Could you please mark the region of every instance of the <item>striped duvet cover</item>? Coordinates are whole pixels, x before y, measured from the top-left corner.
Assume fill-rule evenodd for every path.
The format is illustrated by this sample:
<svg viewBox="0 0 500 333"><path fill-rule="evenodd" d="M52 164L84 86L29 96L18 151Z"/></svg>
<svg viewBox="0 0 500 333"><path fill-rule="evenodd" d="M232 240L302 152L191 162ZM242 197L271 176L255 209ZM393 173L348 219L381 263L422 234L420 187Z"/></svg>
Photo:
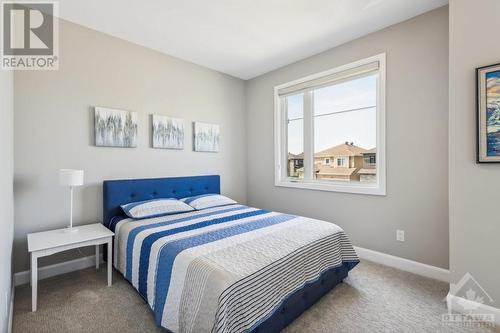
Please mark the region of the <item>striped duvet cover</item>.
<svg viewBox="0 0 500 333"><path fill-rule="evenodd" d="M197 211L141 220L121 219L111 225L115 232L114 255L114 265L139 292L153 310L157 324L173 332L243 332L251 330L272 314L285 298L308 283L313 282L326 270L343 265L352 268L358 261L355 251L341 228L331 223L307 218L268 211L236 204Z"/></svg>

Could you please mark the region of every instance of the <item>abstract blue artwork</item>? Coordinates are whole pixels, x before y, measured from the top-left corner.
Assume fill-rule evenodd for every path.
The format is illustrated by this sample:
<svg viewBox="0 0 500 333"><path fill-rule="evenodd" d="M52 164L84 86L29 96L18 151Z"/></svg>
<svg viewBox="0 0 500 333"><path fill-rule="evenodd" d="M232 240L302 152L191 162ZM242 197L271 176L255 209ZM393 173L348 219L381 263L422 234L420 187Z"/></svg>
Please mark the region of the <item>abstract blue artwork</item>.
<svg viewBox="0 0 500 333"><path fill-rule="evenodd" d="M487 156L500 156L500 71L486 73L486 121L487 143Z"/></svg>
<svg viewBox="0 0 500 333"><path fill-rule="evenodd" d="M500 162L500 63L495 65L487 66L476 69L477 90L477 128L478 132L477 147L477 163L494 162Z"/></svg>

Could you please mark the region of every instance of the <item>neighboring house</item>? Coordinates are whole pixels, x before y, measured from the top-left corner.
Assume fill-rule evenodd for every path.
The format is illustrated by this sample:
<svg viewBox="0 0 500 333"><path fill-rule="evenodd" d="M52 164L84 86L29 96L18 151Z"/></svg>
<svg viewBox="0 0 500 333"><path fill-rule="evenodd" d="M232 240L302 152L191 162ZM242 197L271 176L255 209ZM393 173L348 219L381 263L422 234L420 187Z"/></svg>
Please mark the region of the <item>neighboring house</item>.
<svg viewBox="0 0 500 333"><path fill-rule="evenodd" d="M360 176L360 181L363 182L375 182L377 181L376 174L376 153L377 149L373 148L363 153L363 168L358 171L358 173Z"/></svg>
<svg viewBox="0 0 500 333"><path fill-rule="evenodd" d="M368 151L351 143L345 142L346 143L331 147L322 151L315 153L314 160L314 169L316 179L347 181L359 181L360 179L358 172L363 166L363 153ZM303 168L301 168L296 170L299 177L303 177Z"/></svg>
<svg viewBox="0 0 500 333"><path fill-rule="evenodd" d="M302 168L303 168L304 160L304 155L303 153L295 155L296 154L288 153L288 176L291 177L299 177L299 173L298 170Z"/></svg>
<svg viewBox="0 0 500 333"><path fill-rule="evenodd" d="M329 179L349 181L360 181L357 172L363 165L363 154L366 150L352 143L345 142L345 143L332 147L316 153L314 159L316 179Z"/></svg>

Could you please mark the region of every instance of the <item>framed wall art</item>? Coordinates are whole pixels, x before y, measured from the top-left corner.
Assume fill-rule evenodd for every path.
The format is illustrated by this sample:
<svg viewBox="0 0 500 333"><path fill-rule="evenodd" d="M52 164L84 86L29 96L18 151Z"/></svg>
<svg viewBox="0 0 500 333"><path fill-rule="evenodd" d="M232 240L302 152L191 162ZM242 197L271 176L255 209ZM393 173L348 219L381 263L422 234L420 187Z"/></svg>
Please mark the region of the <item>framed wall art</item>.
<svg viewBox="0 0 500 333"><path fill-rule="evenodd" d="M138 128L137 121L137 113L135 112L99 107L95 107L95 145L102 147L123 147L132 148L137 146L137 132Z"/></svg>
<svg viewBox="0 0 500 333"><path fill-rule="evenodd" d="M199 122L194 122L193 127L194 139L193 141L194 151L201 152L218 152L219 148L220 132L219 125Z"/></svg>
<svg viewBox="0 0 500 333"><path fill-rule="evenodd" d="M491 163L493 162L500 163L500 64L496 64L476 69L477 91L477 128L478 132L477 139L477 163Z"/></svg>
<svg viewBox="0 0 500 333"><path fill-rule="evenodd" d="M184 149L184 120L161 115L153 114L152 117L152 144L153 148L176 149Z"/></svg>

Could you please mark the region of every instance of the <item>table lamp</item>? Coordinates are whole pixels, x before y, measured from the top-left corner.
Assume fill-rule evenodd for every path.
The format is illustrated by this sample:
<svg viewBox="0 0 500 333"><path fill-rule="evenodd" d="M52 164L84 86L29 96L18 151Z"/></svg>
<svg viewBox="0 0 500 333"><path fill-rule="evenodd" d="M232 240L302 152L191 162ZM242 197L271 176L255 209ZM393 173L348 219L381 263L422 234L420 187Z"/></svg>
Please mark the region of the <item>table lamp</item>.
<svg viewBox="0 0 500 333"><path fill-rule="evenodd" d="M65 186L70 188L70 224L67 230L71 232L77 231L79 229L73 227L73 189L75 186L79 186L83 185L84 174L83 170L64 169L60 169L59 175L60 185Z"/></svg>

